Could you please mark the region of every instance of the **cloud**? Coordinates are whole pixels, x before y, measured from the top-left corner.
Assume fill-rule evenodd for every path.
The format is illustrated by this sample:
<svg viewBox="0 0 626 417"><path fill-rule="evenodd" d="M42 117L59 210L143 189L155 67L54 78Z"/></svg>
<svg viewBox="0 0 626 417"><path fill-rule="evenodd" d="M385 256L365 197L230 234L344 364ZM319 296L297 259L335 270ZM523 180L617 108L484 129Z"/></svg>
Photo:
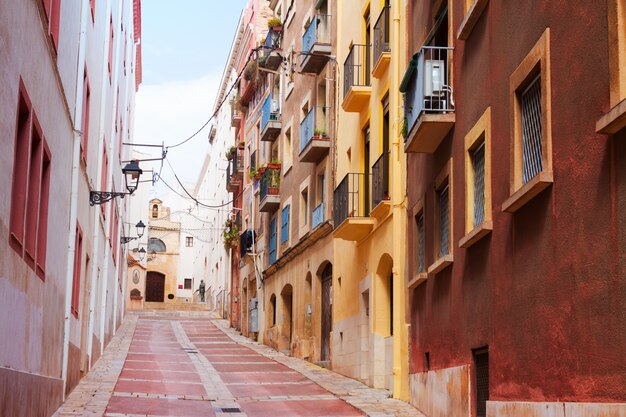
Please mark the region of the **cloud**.
<svg viewBox="0 0 626 417"><path fill-rule="evenodd" d="M141 85L136 97L135 136L135 143L144 143L159 144L164 141L166 145L173 145L189 137L201 127L210 118L221 76L221 72L208 74L194 80L169 82L155 85ZM185 144L169 150L168 159L182 181L195 183L207 151L207 145L208 127ZM162 175L172 187L176 180L165 162ZM149 148L138 148L139 150L159 154L156 150ZM155 164L154 168L158 170L159 165Z"/></svg>

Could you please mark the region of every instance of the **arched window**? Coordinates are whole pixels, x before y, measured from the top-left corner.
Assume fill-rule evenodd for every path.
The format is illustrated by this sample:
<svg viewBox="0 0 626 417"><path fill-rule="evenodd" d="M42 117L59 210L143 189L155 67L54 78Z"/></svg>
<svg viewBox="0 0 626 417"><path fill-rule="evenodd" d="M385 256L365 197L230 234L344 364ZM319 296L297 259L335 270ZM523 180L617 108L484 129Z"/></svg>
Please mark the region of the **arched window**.
<svg viewBox="0 0 626 417"><path fill-rule="evenodd" d="M153 249L156 252L166 252L167 250L165 243L161 240L157 238L150 238L148 241L148 253L151 253Z"/></svg>
<svg viewBox="0 0 626 417"><path fill-rule="evenodd" d="M158 205L156 204L155 203L152 207L152 218L158 218Z"/></svg>

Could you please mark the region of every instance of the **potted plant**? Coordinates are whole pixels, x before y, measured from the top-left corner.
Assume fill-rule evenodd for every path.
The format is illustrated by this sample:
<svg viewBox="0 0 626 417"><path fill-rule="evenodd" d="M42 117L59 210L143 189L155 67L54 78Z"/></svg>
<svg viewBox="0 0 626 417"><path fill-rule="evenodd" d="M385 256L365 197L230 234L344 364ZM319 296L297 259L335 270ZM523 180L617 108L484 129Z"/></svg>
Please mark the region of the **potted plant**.
<svg viewBox="0 0 626 417"><path fill-rule="evenodd" d="M251 168L249 172L249 177L251 180L256 179L256 177L258 174L258 170L256 168L252 167Z"/></svg>
<svg viewBox="0 0 626 417"><path fill-rule="evenodd" d="M230 219L226 221L224 231L223 230L224 245L225 249L235 248L239 246L239 229L237 225Z"/></svg>
<svg viewBox="0 0 626 417"><path fill-rule="evenodd" d="M326 138L328 137L326 131L322 129L316 129L318 128L314 129L314 137L315 139Z"/></svg>
<svg viewBox="0 0 626 417"><path fill-rule="evenodd" d="M241 97L238 95L229 101L232 108L236 111L241 111L242 109Z"/></svg>
<svg viewBox="0 0 626 417"><path fill-rule="evenodd" d="M248 62L244 70L244 79L247 81L251 81L256 80L256 79L258 75L258 64L256 61L252 60L252 61Z"/></svg>
<svg viewBox="0 0 626 417"><path fill-rule="evenodd" d="M228 151L227 150L226 156L228 160L232 160L235 156L237 151L237 147L233 146L231 146Z"/></svg>
<svg viewBox="0 0 626 417"><path fill-rule="evenodd" d="M242 150L244 149L245 145L244 141L240 141L238 144L238 148Z"/></svg>
<svg viewBox="0 0 626 417"><path fill-rule="evenodd" d="M268 168L277 170L276 169L280 170L281 166L281 161L275 158L268 164Z"/></svg>
<svg viewBox="0 0 626 417"><path fill-rule="evenodd" d="M282 30L283 24L280 18L275 16L267 21L267 23L268 27L272 29L274 31L280 31Z"/></svg>

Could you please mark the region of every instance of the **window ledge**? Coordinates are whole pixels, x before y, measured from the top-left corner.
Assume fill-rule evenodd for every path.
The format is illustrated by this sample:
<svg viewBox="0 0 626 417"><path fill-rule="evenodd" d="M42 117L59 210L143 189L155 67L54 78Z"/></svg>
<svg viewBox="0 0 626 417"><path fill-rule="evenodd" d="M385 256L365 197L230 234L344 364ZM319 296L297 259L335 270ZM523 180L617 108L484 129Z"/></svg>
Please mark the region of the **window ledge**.
<svg viewBox="0 0 626 417"><path fill-rule="evenodd" d="M493 227L493 223L490 219L489 221L483 221L480 225L476 226L473 230L466 234L459 242L459 247L463 248L467 248L471 246L477 242L492 231Z"/></svg>
<svg viewBox="0 0 626 417"><path fill-rule="evenodd" d="M441 257L428 267L428 274L436 274L440 272L453 263L454 259L452 254L448 254Z"/></svg>
<svg viewBox="0 0 626 417"><path fill-rule="evenodd" d="M626 127L626 98L611 109L611 110L600 118L596 124L596 132L609 135L615 134Z"/></svg>
<svg viewBox="0 0 626 417"><path fill-rule="evenodd" d="M469 36L473 28L480 18L489 0L475 0L469 9L464 18L457 32L457 39L462 40L466 40Z"/></svg>
<svg viewBox="0 0 626 417"><path fill-rule="evenodd" d="M411 289L415 288L427 280L428 276L429 275L425 272L422 272L418 273L410 280L408 284L408 288Z"/></svg>
<svg viewBox="0 0 626 417"><path fill-rule="evenodd" d="M553 173L544 171L538 174L522 187L503 203L502 208L503 211L513 213L526 204L542 191L550 186L553 182Z"/></svg>

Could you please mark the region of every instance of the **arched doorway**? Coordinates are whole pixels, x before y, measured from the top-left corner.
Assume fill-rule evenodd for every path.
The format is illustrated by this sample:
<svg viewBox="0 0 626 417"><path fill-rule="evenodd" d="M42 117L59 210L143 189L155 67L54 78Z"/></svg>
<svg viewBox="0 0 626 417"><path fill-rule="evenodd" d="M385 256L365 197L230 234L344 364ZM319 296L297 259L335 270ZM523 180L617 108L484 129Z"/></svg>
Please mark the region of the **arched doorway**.
<svg viewBox="0 0 626 417"><path fill-rule="evenodd" d="M330 336L332 329L332 264L328 263L322 272L321 277L321 332L320 361L330 361Z"/></svg>
<svg viewBox="0 0 626 417"><path fill-rule="evenodd" d="M146 277L146 285L145 294L146 296L145 301L150 302L164 302L165 275L161 273L153 271L148 271Z"/></svg>
<svg viewBox="0 0 626 417"><path fill-rule="evenodd" d="M281 322L282 329L281 333L284 339L288 340L288 350L291 350L293 328L292 307L293 294L293 290L292 285L288 284L283 287L281 292L282 306L282 324Z"/></svg>
<svg viewBox="0 0 626 417"><path fill-rule="evenodd" d="M312 310L313 312L312 303L312 277L310 272L308 272L305 281L305 295L304 293L305 306L304 334L306 338L310 338L312 335Z"/></svg>

